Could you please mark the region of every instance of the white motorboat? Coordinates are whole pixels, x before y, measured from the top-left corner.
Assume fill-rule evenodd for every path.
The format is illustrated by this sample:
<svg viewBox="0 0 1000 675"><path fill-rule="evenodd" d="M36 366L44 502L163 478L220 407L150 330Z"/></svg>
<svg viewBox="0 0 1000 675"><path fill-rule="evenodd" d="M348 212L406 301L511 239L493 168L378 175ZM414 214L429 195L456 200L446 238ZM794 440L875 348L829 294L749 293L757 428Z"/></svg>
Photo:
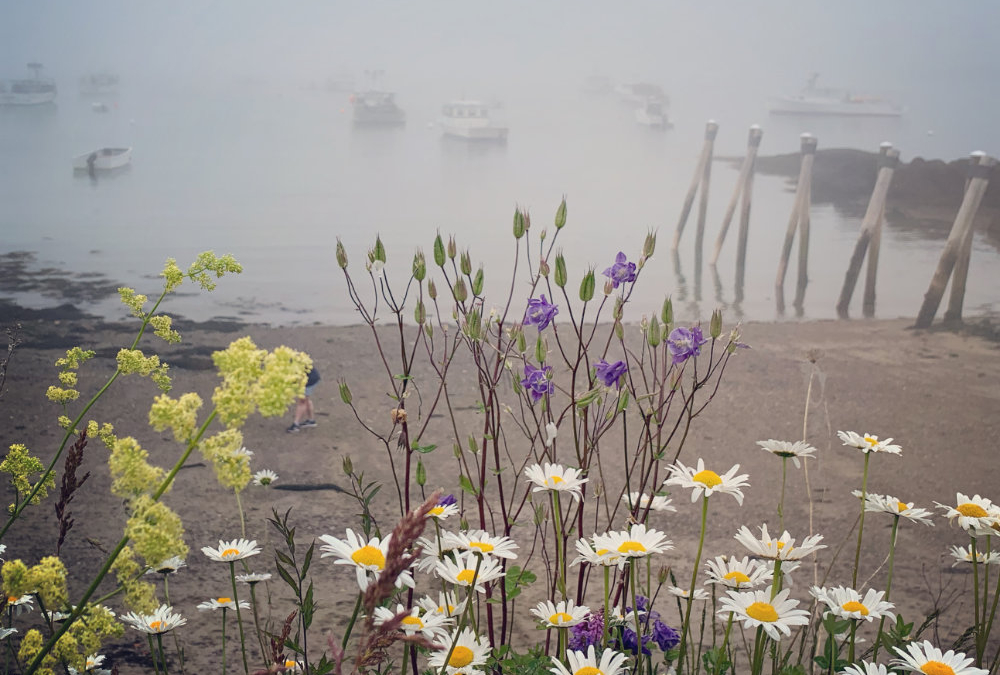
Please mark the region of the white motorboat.
<svg viewBox="0 0 1000 675"><path fill-rule="evenodd" d="M27 67L34 72L34 77L29 79L0 80L0 105L39 105L49 103L55 100L57 92L56 84L53 80L41 77L42 63L29 63Z"/></svg>
<svg viewBox="0 0 1000 675"><path fill-rule="evenodd" d="M439 124L443 132L447 136L466 140L503 141L507 140L508 128L495 122L490 115L490 107L481 101L471 100L455 100L443 106L442 115Z"/></svg>
<svg viewBox="0 0 1000 675"><path fill-rule="evenodd" d="M118 148L105 147L77 156L73 160L73 170L92 171L107 171L124 167L131 162L132 147Z"/></svg>
<svg viewBox="0 0 1000 675"><path fill-rule="evenodd" d="M886 99L865 95L859 95L843 89L816 87L818 74L813 74L809 79L807 86L799 94L772 98L770 102L770 114L843 116L881 116L898 117L904 113L904 108Z"/></svg>
<svg viewBox="0 0 1000 675"><path fill-rule="evenodd" d="M654 99L647 99L642 106L635 111L635 117L638 124L652 128L669 129L673 127L665 110L664 104L658 100Z"/></svg>
<svg viewBox="0 0 1000 675"><path fill-rule="evenodd" d="M350 99L353 106L353 121L355 125L388 126L398 126L405 125L406 119L405 112L396 104L393 93L375 90L369 90L353 94Z"/></svg>

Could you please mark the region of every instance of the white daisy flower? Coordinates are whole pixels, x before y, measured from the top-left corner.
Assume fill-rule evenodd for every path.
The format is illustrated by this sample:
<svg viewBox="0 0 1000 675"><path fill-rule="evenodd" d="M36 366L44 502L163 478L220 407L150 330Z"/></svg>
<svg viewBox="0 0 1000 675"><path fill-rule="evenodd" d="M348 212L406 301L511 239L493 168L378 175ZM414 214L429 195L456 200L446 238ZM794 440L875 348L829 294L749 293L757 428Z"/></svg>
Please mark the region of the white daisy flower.
<svg viewBox="0 0 1000 675"><path fill-rule="evenodd" d="M571 563L571 567L584 562L594 565L609 566L607 567L618 565L621 561L621 556L617 551L604 547L599 547L593 540L599 535L594 535L591 541L585 538L578 539L575 545L576 549L579 554Z"/></svg>
<svg viewBox="0 0 1000 675"><path fill-rule="evenodd" d="M672 499L665 496L655 495L651 497L647 494L636 492L632 492L622 495L622 501L632 510L637 504L639 509L644 511L648 508L649 511L663 512L676 512L676 508L672 506Z"/></svg>
<svg viewBox="0 0 1000 675"><path fill-rule="evenodd" d="M16 628L0 628L0 640L4 640L11 635L18 632Z"/></svg>
<svg viewBox="0 0 1000 675"><path fill-rule="evenodd" d="M103 663L105 659L104 655L93 654L87 657L85 661L85 671L91 671L100 667Z"/></svg>
<svg viewBox="0 0 1000 675"><path fill-rule="evenodd" d="M761 590L742 592L729 590L726 597L719 598L722 609L718 612L720 616L727 616L729 612L733 612L736 618L742 621L745 628L762 627L771 639L780 642L782 632L786 637L791 634L790 626L809 624L809 612L794 608L799 604L797 600L788 599L790 589L784 589L771 598L771 587Z"/></svg>
<svg viewBox="0 0 1000 675"><path fill-rule="evenodd" d="M545 426L545 435L543 441L544 447L551 447L553 442L557 437L558 433L558 429L555 423L549 421Z"/></svg>
<svg viewBox="0 0 1000 675"><path fill-rule="evenodd" d="M475 590L481 593L485 592L485 584L492 582L503 577L505 573L496 559L483 556L478 556L474 553L469 552L457 554L454 561L446 558L438 562L437 569L438 576L453 584L467 588L475 582Z"/></svg>
<svg viewBox="0 0 1000 675"><path fill-rule="evenodd" d="M457 533L445 532L442 538L446 547L450 549L458 549L486 554L495 557L510 559L517 559L516 549L520 547L507 536L494 536L483 530L471 530Z"/></svg>
<svg viewBox="0 0 1000 675"><path fill-rule="evenodd" d="M526 467L524 472L527 478L536 485L532 492L546 491L567 492L578 502L582 497L582 487L589 479L581 477L582 473L579 469L546 462L543 467L537 464Z"/></svg>
<svg viewBox="0 0 1000 675"><path fill-rule="evenodd" d="M627 656L622 653L609 649L604 650L598 660L594 645L590 645L587 652L572 650L567 650L566 657L569 664L569 669L565 667L557 655L551 656L552 664L550 671L553 675L617 675L623 672Z"/></svg>
<svg viewBox="0 0 1000 675"><path fill-rule="evenodd" d="M401 604L397 604L395 610L385 607L375 607L373 615L373 622L375 626L380 626L401 614L406 614L398 628L402 632L408 635L420 634L430 640L441 644L447 639L451 619L442 614L432 613L427 613L421 616L419 606L408 608Z"/></svg>
<svg viewBox="0 0 1000 675"><path fill-rule="evenodd" d="M971 547L950 546L951 554L955 560L952 565L952 567L960 563L972 563L972 554ZM995 565L1000 564L1000 552L994 551L987 552L978 550L976 552L976 561L981 564L988 564Z"/></svg>
<svg viewBox="0 0 1000 675"><path fill-rule="evenodd" d="M376 537L366 542L348 528L346 532L347 540L341 540L329 535L322 535L318 538L324 543L320 548L322 557L336 556L335 564L350 565L356 568L357 583L361 591L365 591L372 580L376 579L385 567L391 534L382 539ZM413 589L414 583L412 576L408 571L404 571L397 578L395 584L396 588L408 587Z"/></svg>
<svg viewBox="0 0 1000 675"><path fill-rule="evenodd" d="M938 675L988 675L989 671L971 666L975 659L966 657L964 653L958 653L951 650L944 653L927 640L920 643L908 644L905 651L899 648L893 648L902 658L891 660L890 666L910 672Z"/></svg>
<svg viewBox="0 0 1000 675"><path fill-rule="evenodd" d="M261 549L255 540L249 540L240 538L227 542L220 540L218 549L214 549L210 547L202 547L202 552L212 560L223 562L234 562L260 553Z"/></svg>
<svg viewBox="0 0 1000 675"><path fill-rule="evenodd" d="M253 457L255 453L244 446L232 452L232 456L238 458L245 458L248 460Z"/></svg>
<svg viewBox="0 0 1000 675"><path fill-rule="evenodd" d="M430 539L425 536L419 537L415 543L415 547L421 549L420 559L416 562L415 567L418 571L428 573L435 573L435 569L439 560L454 549L452 543L446 543L443 536L439 537L435 532Z"/></svg>
<svg viewBox="0 0 1000 675"><path fill-rule="evenodd" d="M746 480L748 474L735 475L741 465L737 464L721 476L715 472L705 468L703 459L699 458L697 467L689 467L679 461L675 464L668 467L672 475L664 481L663 485L676 485L692 489L692 502L697 501L703 494L706 498L715 493L731 494L742 506L743 494L740 488L750 486Z"/></svg>
<svg viewBox="0 0 1000 675"><path fill-rule="evenodd" d="M959 526L973 536L991 533L993 525L997 522L996 508L989 499L976 495L969 497L962 493L956 493L956 506L954 507L935 502L937 506L945 511L945 515L953 525L957 521Z"/></svg>
<svg viewBox="0 0 1000 675"><path fill-rule="evenodd" d="M593 539L595 552L604 550L615 552L621 556L618 563L622 567L630 558L645 557L654 553L662 553L673 549L672 542L666 539L666 535L654 529L647 530L645 524L633 524L628 531L614 531L599 535L594 535Z"/></svg>
<svg viewBox="0 0 1000 675"><path fill-rule="evenodd" d="M428 667L438 670L446 665L450 668L461 669L474 668L485 664L490 652L488 641L483 640L467 627L457 636L453 633L447 637L444 643L447 648L436 651L429 656L427 663ZM453 642L455 647L451 648Z"/></svg>
<svg viewBox="0 0 1000 675"><path fill-rule="evenodd" d="M765 441L758 441L757 445L769 452L784 459L791 458L796 469L800 467L800 459L815 458L816 449L812 446L804 441L797 441L793 442L770 439Z"/></svg>
<svg viewBox="0 0 1000 675"><path fill-rule="evenodd" d="M573 599L553 604L550 600L538 603L535 608L530 610L533 615L548 628L567 628L578 624L584 620L590 612L589 606L581 605L575 605Z"/></svg>
<svg viewBox="0 0 1000 675"><path fill-rule="evenodd" d="M815 535L805 538L799 546L795 546L795 540L786 530L779 539L774 539L769 536L766 523L761 528L761 534L759 538L754 536L746 526L742 526L734 538L740 543L745 546L749 552L757 557L774 560L798 560L827 546L818 543L824 538L820 535Z"/></svg>
<svg viewBox="0 0 1000 675"><path fill-rule="evenodd" d="M285 668L284 673L301 673L304 667L302 662L296 661L292 659L285 659L284 664L275 664Z"/></svg>
<svg viewBox="0 0 1000 675"><path fill-rule="evenodd" d="M838 617L857 621L864 620L869 622L886 616L890 617L894 616L891 611L894 607L893 603L884 601L885 591L876 591L872 589L868 589L863 598L856 589L841 586L829 588L813 586L810 590L810 594L819 601L825 603L831 613Z"/></svg>
<svg viewBox="0 0 1000 675"><path fill-rule="evenodd" d="M677 597L685 599L689 598L689 589L685 589L672 585L667 585L665 588L666 592ZM701 601L706 600L710 597L708 592L700 588L696 588L694 592L694 600Z"/></svg>
<svg viewBox="0 0 1000 675"><path fill-rule="evenodd" d="M150 614L142 614L131 612L120 617L122 621L135 630L148 634L163 634L187 623L186 619L179 614L173 612L171 606L161 605Z"/></svg>
<svg viewBox="0 0 1000 675"><path fill-rule="evenodd" d="M33 611L34 597L30 594L25 594L21 596L8 596L7 601L8 608L12 608L16 615L20 615L21 613Z"/></svg>
<svg viewBox="0 0 1000 675"><path fill-rule="evenodd" d="M453 516L458 515L460 511L457 503L450 503L444 504L440 503L431 508L426 516L441 521Z"/></svg>
<svg viewBox="0 0 1000 675"><path fill-rule="evenodd" d="M240 574L236 575L236 580L243 583L247 583L252 585L270 580L273 576L269 573L248 573L244 574Z"/></svg>
<svg viewBox="0 0 1000 675"><path fill-rule="evenodd" d="M718 584L730 588L748 590L764 584L771 584L773 577L772 569L746 556L741 560L735 557L726 558L721 555L713 559L706 560L705 564L708 569L709 583Z"/></svg>
<svg viewBox="0 0 1000 675"><path fill-rule="evenodd" d="M922 508L916 508L913 503L905 503L892 496L869 493L865 493L865 512L882 512L907 518L912 521L934 526L930 519L932 512ZM863 494L860 490L853 490L852 495L860 499Z"/></svg>
<svg viewBox="0 0 1000 675"><path fill-rule="evenodd" d="M454 593L450 592L439 592L436 600L429 596L425 596L418 601L418 605L424 610L425 616L429 614L436 614L445 617L456 618L460 617L465 608L466 598L458 599Z"/></svg>
<svg viewBox="0 0 1000 675"><path fill-rule="evenodd" d="M844 670L840 671L840 675L890 675L885 665L865 662L861 663L847 666Z"/></svg>
<svg viewBox="0 0 1000 675"><path fill-rule="evenodd" d="M236 603L232 598L226 597L210 599L195 606L200 610L210 610L223 609L236 610ZM239 604L240 609L250 609L249 603L241 600Z"/></svg>
<svg viewBox="0 0 1000 675"><path fill-rule="evenodd" d="M900 455L902 451L901 446L891 444L893 439L889 438L882 441L877 436L865 433L863 434L858 434L852 431L838 431L837 434L845 446L857 448L866 454L883 452L893 454Z"/></svg>
<svg viewBox="0 0 1000 675"><path fill-rule="evenodd" d="M259 486L267 486L278 480L278 475L273 471L266 469L264 469L257 472L253 475L253 484Z"/></svg>
<svg viewBox="0 0 1000 675"><path fill-rule="evenodd" d="M186 566L186 562L178 556L174 556L156 565L152 565L146 573L149 574L164 574L164 575L176 573L181 568Z"/></svg>

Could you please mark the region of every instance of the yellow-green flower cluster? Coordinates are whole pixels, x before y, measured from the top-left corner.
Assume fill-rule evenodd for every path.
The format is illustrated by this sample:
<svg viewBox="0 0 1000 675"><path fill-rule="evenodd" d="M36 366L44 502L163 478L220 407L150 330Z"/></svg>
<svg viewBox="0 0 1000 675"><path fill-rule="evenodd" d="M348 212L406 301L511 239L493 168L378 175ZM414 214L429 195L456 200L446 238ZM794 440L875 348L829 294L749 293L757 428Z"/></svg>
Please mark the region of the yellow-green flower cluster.
<svg viewBox="0 0 1000 675"><path fill-rule="evenodd" d="M11 482L20 497L26 497L34 488L30 478L33 474L43 472L45 467L39 459L30 455L26 446L22 444L12 444L4 460L0 464L0 472L11 474ZM32 499L30 504L36 504L47 495L48 489L54 487L54 474L50 473L38 491ZM10 511L14 510L15 506L11 504Z"/></svg>
<svg viewBox="0 0 1000 675"><path fill-rule="evenodd" d="M151 496L143 495L131 504L132 514L128 520L125 529L125 535L131 539L136 552L149 564L168 559L175 556L185 558L189 549L183 540L184 530L180 517L164 504L153 500Z"/></svg>
<svg viewBox="0 0 1000 675"><path fill-rule="evenodd" d="M162 431L167 428L171 429L177 442L188 443L195 433L198 425L198 412L202 405L202 399L195 393L188 393L183 395L178 399L174 399L165 394L156 397L149 413L149 423L157 431Z"/></svg>
<svg viewBox="0 0 1000 675"><path fill-rule="evenodd" d="M113 481L111 489L114 494L124 499L133 499L141 495L155 492L164 477L165 473L163 469L147 463L148 454L132 436L114 440L109 459L109 465Z"/></svg>
<svg viewBox="0 0 1000 675"><path fill-rule="evenodd" d="M228 254L219 257L210 251L200 253L196 260L188 269L187 276L198 283L205 290L213 291L216 285L212 279L210 273L214 274L216 278L220 278L227 273L242 273L242 266L236 262L232 255Z"/></svg>
<svg viewBox="0 0 1000 675"><path fill-rule="evenodd" d="M141 580L144 574L145 568L136 561L132 549L126 545L113 564L112 568L120 585L125 589L124 604L133 611L140 613L151 613L159 604L155 596L155 585Z"/></svg>
<svg viewBox="0 0 1000 675"><path fill-rule="evenodd" d="M144 306L148 299L147 295L139 294L133 289L128 287L119 287L118 292L122 303L130 309L132 315L139 318L145 318Z"/></svg>
<svg viewBox="0 0 1000 675"><path fill-rule="evenodd" d="M199 449L206 460L211 462L215 470L218 481L225 487L237 491L242 491L252 479L248 455L236 452L243 446L243 435L238 429L226 429L202 441Z"/></svg>
<svg viewBox="0 0 1000 675"><path fill-rule="evenodd" d="M0 572L3 578L3 588L7 597L20 597L27 594L36 594L45 608L51 609L65 607L68 602L65 567L58 557L50 556L44 558L36 565L29 568L20 559L7 561Z"/></svg>
<svg viewBox="0 0 1000 675"><path fill-rule="evenodd" d="M87 435L91 438L97 437L107 446L109 450L113 449L115 442L117 442L117 438L114 434L114 427L109 423L105 423L99 426L96 421L90 420L87 425Z"/></svg>
<svg viewBox="0 0 1000 675"><path fill-rule="evenodd" d="M169 366L160 362L159 357L155 355L146 357L141 350L121 349L117 356L118 368L122 374L137 374L150 377L163 392L169 391L171 387L170 379L167 373Z"/></svg>
<svg viewBox="0 0 1000 675"><path fill-rule="evenodd" d="M66 356L56 360L55 365L64 370L78 370L84 362L95 356L95 352L91 350L84 350L78 346L67 350Z"/></svg>
<svg viewBox="0 0 1000 675"><path fill-rule="evenodd" d="M306 354L281 345L265 357L263 374L258 381L255 398L261 415L271 417L283 415L292 401L303 394L308 372L312 365L312 359Z"/></svg>
<svg viewBox="0 0 1000 675"><path fill-rule="evenodd" d="M56 669L64 661L80 673L85 667L85 657L79 653L77 641L68 631L56 643L51 651L43 658L39 668L35 672L39 675L56 675ZM43 635L36 629L31 629L25 634L18 651L18 657L25 662L31 662L41 650L44 643Z"/></svg>
<svg viewBox="0 0 1000 675"><path fill-rule="evenodd" d="M305 354L286 347L279 347L271 353L257 348L251 338L245 337L233 342L227 349L213 354L213 360L223 381L214 391L213 400L221 420L227 427L240 427L256 407L263 416L277 416L283 414L296 397L303 392L311 359Z"/></svg>
<svg viewBox="0 0 1000 675"><path fill-rule="evenodd" d="M34 589L29 582L27 566L19 559L5 561L0 572L0 576L2 576L4 593L8 597L20 597L33 591Z"/></svg>
<svg viewBox="0 0 1000 675"><path fill-rule="evenodd" d="M149 323L154 328L154 334L169 343L177 343L181 342L181 337L179 333L172 329L172 317L165 315L157 315L150 318Z"/></svg>
<svg viewBox="0 0 1000 675"><path fill-rule="evenodd" d="M174 258L168 258L162 271L160 276L165 279L165 292L169 293L174 291L183 281L185 276L183 271L179 268Z"/></svg>
<svg viewBox="0 0 1000 675"><path fill-rule="evenodd" d="M53 402L65 405L65 404L77 399L79 396L79 391L72 389L65 389L55 386L49 386L46 392L47 398Z"/></svg>
<svg viewBox="0 0 1000 675"><path fill-rule="evenodd" d="M120 622L116 621L113 613L106 607L99 605L88 604L78 621L74 622L68 632L77 641L80 654L85 656L99 652L105 638L114 638L121 637L124 633L124 627Z"/></svg>

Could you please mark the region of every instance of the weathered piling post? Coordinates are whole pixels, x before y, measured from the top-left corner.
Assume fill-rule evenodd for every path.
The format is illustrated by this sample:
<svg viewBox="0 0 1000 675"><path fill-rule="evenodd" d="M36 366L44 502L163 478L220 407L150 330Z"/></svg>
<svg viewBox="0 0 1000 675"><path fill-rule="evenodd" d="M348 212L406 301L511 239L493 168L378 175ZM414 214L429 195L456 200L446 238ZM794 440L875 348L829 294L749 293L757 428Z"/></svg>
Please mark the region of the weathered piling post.
<svg viewBox="0 0 1000 675"><path fill-rule="evenodd" d="M962 239L952 278L951 289L949 304L944 316L945 322L960 322L962 318L962 309L969 266L974 232L974 226L970 226ZM970 154L970 177L966 182L966 190L968 190L971 179L972 167L979 164L986 155L983 151L976 151Z"/></svg>
<svg viewBox="0 0 1000 675"><path fill-rule="evenodd" d="M709 120L706 125L704 145L690 186L684 202L672 244L672 251L678 250L681 237L700 185L702 188L702 197L699 216L699 231L703 236L704 213L707 209L707 195L708 181L706 176L710 174L710 166L714 143L718 128L718 124L713 120Z"/></svg>
<svg viewBox="0 0 1000 675"><path fill-rule="evenodd" d="M877 273L885 211L885 205L884 200L876 228L873 234L869 245L868 262L866 270L866 280L863 298L862 313L865 318L873 318L875 310L875 293ZM880 160L886 157L892 148L892 144L886 141L880 144ZM893 163L898 165L898 152Z"/></svg>
<svg viewBox="0 0 1000 675"><path fill-rule="evenodd" d="M740 196L745 190L748 180L752 181L751 175L753 171L756 156L763 133L759 125L752 125L749 132L747 153L741 166L739 175L731 198L729 202L716 240L713 254L710 264L714 266L717 262L725 239L736 209Z"/></svg>
<svg viewBox="0 0 1000 675"><path fill-rule="evenodd" d="M941 256L936 270L917 317L915 327L926 328L930 326L936 313L950 277L955 268L963 241L971 228L977 211L987 187L989 175L997 159L983 155L978 162L970 162L968 187ZM953 299L957 304L949 305L949 312L960 317L961 311L961 303L964 298L965 279L956 278L952 281L962 288Z"/></svg>
<svg viewBox="0 0 1000 675"><path fill-rule="evenodd" d="M760 128L755 125L750 130L750 142L753 146L753 156L742 191L740 221L737 243L735 286L736 302L742 302L745 277L747 247L748 243L748 233L755 168L756 155L763 132Z"/></svg>
<svg viewBox="0 0 1000 675"><path fill-rule="evenodd" d="M860 234L851 258L837 306L838 315L842 318L847 318L849 305L867 251L868 255L868 268L866 280L865 295L866 317L869 310L874 311L875 280L882 222L886 199L894 171L898 163L899 152L892 149L891 144L883 143L880 147L879 165L876 182L862 223Z"/></svg>
<svg viewBox="0 0 1000 675"><path fill-rule="evenodd" d="M796 229L800 230L799 269L796 299L796 305L801 307L807 278L807 266L809 215L811 196L811 178L817 143L817 139L808 133L802 133L801 138L801 162L794 204L782 249L775 286L778 312L784 312L784 282Z"/></svg>

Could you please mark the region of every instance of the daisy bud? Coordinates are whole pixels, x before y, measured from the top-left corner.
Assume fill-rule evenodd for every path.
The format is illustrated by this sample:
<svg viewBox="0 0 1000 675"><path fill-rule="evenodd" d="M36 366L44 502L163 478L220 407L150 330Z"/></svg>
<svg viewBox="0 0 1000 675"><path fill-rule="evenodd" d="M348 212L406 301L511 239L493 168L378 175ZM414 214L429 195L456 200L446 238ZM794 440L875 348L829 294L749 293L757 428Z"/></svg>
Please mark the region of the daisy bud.
<svg viewBox="0 0 1000 675"><path fill-rule="evenodd" d="M433 280L428 280L428 294L431 300L435 300L437 298L437 294L436 285Z"/></svg>
<svg viewBox="0 0 1000 675"><path fill-rule="evenodd" d="M454 298L458 303L464 303L468 296L468 292L464 282L462 279L457 279L452 290Z"/></svg>
<svg viewBox="0 0 1000 675"><path fill-rule="evenodd" d="M439 267L443 267L445 263L445 250L443 240L438 232L434 242L433 249L434 261Z"/></svg>
<svg viewBox="0 0 1000 675"><path fill-rule="evenodd" d="M413 276L418 282L422 282L426 275L426 264L424 254L419 249L414 256L412 270Z"/></svg>
<svg viewBox="0 0 1000 675"><path fill-rule="evenodd" d="M386 262L386 254L384 246L381 241L380 237L377 236L374 249L373 251L374 259L382 262Z"/></svg>
<svg viewBox="0 0 1000 675"><path fill-rule="evenodd" d="M655 250L656 240L656 233L651 231L646 236L643 248L643 257L647 258L652 257Z"/></svg>
<svg viewBox="0 0 1000 675"><path fill-rule="evenodd" d="M462 273L467 276L471 275L472 269L471 257L469 251L467 250L461 254L460 259L460 269Z"/></svg>
<svg viewBox="0 0 1000 675"><path fill-rule="evenodd" d="M336 251L336 259L338 264L341 269L346 269L348 262L346 251L338 236L337 240Z"/></svg>
<svg viewBox="0 0 1000 675"><path fill-rule="evenodd" d="M475 296L480 296L482 293L484 281L484 272L482 266L480 266L472 282L472 291Z"/></svg>
<svg viewBox="0 0 1000 675"><path fill-rule="evenodd" d="M426 471L425 467L419 458L416 470L416 475L415 477L417 485L423 487L426 483Z"/></svg>
<svg viewBox="0 0 1000 675"><path fill-rule="evenodd" d="M351 476L353 473L353 466L352 461L349 455L344 455L342 462L342 467L343 471L346 476Z"/></svg>
<svg viewBox="0 0 1000 675"><path fill-rule="evenodd" d="M565 260L561 252L556 255L555 264L555 284L561 288L565 287L567 280L567 276Z"/></svg>
<svg viewBox="0 0 1000 675"><path fill-rule="evenodd" d="M557 210L555 218L555 226L558 231L565 226L567 214L567 206L565 197L564 196Z"/></svg>
<svg viewBox="0 0 1000 675"><path fill-rule="evenodd" d="M672 301L670 297L667 297L664 301L662 309L661 316L664 325L667 329L672 324L673 318Z"/></svg>
<svg viewBox="0 0 1000 675"><path fill-rule="evenodd" d="M584 276L581 283L579 295L582 302L587 302L593 299L595 290L595 279L594 270L590 269Z"/></svg>
<svg viewBox="0 0 1000 675"><path fill-rule="evenodd" d="M457 254L457 245L453 236L451 236L447 245L447 254L450 260L454 260Z"/></svg>
<svg viewBox="0 0 1000 675"><path fill-rule="evenodd" d="M721 335L722 327L722 316L720 308L713 311L710 323L710 335L712 339L716 339Z"/></svg>
<svg viewBox="0 0 1000 675"><path fill-rule="evenodd" d="M523 213L519 209L515 209L515 213L513 219L513 233L516 240L522 238L526 231L524 217Z"/></svg>
<svg viewBox="0 0 1000 675"><path fill-rule="evenodd" d="M352 402L352 395L348 385L345 381L341 381L339 385L339 389L342 400L345 404L350 405Z"/></svg>

